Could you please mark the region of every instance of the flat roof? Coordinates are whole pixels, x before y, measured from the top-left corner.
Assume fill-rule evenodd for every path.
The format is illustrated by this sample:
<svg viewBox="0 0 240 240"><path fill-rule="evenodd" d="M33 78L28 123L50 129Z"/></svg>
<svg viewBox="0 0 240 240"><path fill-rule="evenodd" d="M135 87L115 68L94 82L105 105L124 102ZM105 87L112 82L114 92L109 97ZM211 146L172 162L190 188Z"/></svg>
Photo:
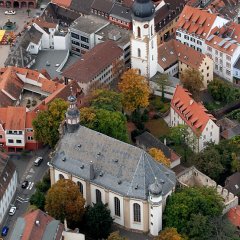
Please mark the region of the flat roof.
<svg viewBox="0 0 240 240"><path fill-rule="evenodd" d="M83 15L85 16L81 16L78 18L71 24L70 29L75 29L85 33L90 34L94 33L98 31L109 23L108 21L104 19L94 15Z"/></svg>
<svg viewBox="0 0 240 240"><path fill-rule="evenodd" d="M108 39L113 40L109 38L109 34L113 33L114 32L119 32L121 37L117 40L114 40L117 44L118 46L122 48L127 44L129 43L130 45L130 40L131 34L132 32L126 29L124 29L112 24L110 24L105 27L97 32L96 31L96 35L103 37L99 40L105 41L110 40Z"/></svg>
<svg viewBox="0 0 240 240"><path fill-rule="evenodd" d="M57 72L56 70L57 70L59 66L57 65L62 63L66 57L68 53L68 50L41 50L36 57L36 61L35 62L31 67L31 69L35 69L39 71L43 69L46 69L49 74L51 78L59 77L61 74L61 72ZM50 65L48 66L46 65L47 61Z"/></svg>

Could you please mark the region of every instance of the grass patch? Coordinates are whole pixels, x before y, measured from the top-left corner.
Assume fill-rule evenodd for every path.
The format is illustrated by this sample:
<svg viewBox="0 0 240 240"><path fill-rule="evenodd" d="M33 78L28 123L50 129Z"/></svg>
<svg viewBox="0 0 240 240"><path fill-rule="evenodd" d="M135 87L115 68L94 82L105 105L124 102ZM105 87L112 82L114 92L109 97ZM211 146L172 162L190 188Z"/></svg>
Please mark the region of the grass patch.
<svg viewBox="0 0 240 240"><path fill-rule="evenodd" d="M219 109L226 105L227 104L225 104L221 102L214 102L216 101L209 103L205 103L204 106L205 106L207 110L211 111Z"/></svg>
<svg viewBox="0 0 240 240"><path fill-rule="evenodd" d="M145 122L145 127L150 130L150 131L155 137L159 138L159 137L168 135L170 132L170 130L168 126L164 120L162 119L153 119L149 120L146 124Z"/></svg>
<svg viewBox="0 0 240 240"><path fill-rule="evenodd" d="M149 109L152 110L158 111L162 113L164 113L168 111L170 107L170 102L163 102L161 97L157 96L155 96L150 99L150 104Z"/></svg>

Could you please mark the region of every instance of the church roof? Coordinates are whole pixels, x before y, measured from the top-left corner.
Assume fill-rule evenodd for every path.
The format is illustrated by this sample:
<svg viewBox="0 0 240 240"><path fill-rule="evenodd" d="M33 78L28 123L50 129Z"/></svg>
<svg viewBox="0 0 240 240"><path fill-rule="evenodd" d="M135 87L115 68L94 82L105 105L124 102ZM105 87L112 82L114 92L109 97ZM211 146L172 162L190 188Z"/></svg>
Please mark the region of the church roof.
<svg viewBox="0 0 240 240"><path fill-rule="evenodd" d="M155 179L162 184L162 194L165 195L174 188L176 182L175 173L160 163L156 161L147 153L141 149L131 145L112 138L82 126L74 133L65 133L57 145L56 152L52 160L52 164L55 168L71 174L118 193L124 196L139 199L147 199L150 185L155 182ZM90 176L90 163L93 162L95 176L93 180Z"/></svg>
<svg viewBox="0 0 240 240"><path fill-rule="evenodd" d="M135 0L132 6L132 10L133 16L134 19L140 21L148 21L152 19L155 13L155 8L153 2L150 0Z"/></svg>

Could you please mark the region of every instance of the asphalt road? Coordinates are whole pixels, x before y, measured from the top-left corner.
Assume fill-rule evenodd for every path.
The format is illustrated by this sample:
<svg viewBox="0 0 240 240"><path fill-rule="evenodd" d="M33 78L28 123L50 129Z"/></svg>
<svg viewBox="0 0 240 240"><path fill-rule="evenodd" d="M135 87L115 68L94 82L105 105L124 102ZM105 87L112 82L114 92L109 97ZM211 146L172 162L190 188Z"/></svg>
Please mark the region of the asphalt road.
<svg viewBox="0 0 240 240"><path fill-rule="evenodd" d="M30 157L24 156L18 156L20 157L12 156L11 159L15 164L17 169L18 174L18 185L16 193L11 203L17 207L16 213L12 216L6 215L2 225L1 226L1 230L3 226L9 226L9 231L6 237L4 237L4 240L9 240L17 218L23 215L26 211L29 205L29 201L30 197L34 192L36 183L41 180L46 172L49 168L47 164L49 160L48 156L50 152L48 148L45 148L33 153ZM36 167L33 163L37 156L42 156L44 159L40 166ZM25 189L21 188L21 185L24 180L28 180L30 185ZM22 161L25 164L21 164Z"/></svg>

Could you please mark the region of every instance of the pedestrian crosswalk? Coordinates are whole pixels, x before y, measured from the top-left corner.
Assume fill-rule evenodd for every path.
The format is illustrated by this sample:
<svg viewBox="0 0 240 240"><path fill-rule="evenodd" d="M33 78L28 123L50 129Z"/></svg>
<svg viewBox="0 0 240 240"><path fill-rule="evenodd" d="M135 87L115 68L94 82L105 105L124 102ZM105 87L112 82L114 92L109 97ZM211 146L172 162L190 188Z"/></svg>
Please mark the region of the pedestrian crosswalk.
<svg viewBox="0 0 240 240"><path fill-rule="evenodd" d="M29 198L24 199L19 196L17 196L16 200L22 203L27 203L29 200Z"/></svg>
<svg viewBox="0 0 240 240"><path fill-rule="evenodd" d="M29 182L28 187L25 189L31 190L34 184L34 182Z"/></svg>

